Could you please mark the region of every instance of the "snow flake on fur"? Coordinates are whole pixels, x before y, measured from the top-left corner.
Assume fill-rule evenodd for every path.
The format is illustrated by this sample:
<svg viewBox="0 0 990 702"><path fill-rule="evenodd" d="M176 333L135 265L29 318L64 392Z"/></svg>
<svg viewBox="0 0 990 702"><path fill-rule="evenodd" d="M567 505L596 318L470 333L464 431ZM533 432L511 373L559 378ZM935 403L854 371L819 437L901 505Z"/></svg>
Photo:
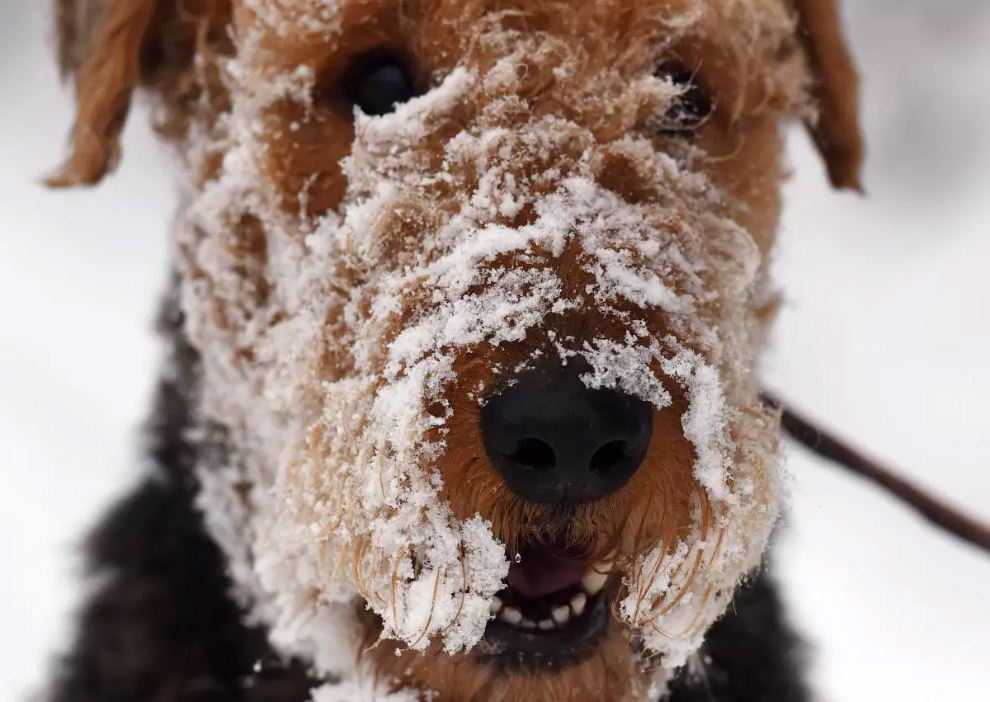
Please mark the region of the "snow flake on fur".
<svg viewBox="0 0 990 702"><path fill-rule="evenodd" d="M757 564L775 517L778 494L772 420L746 404L754 395L749 376L757 343L751 336L753 307L763 294L759 253L751 237L728 217L709 214L724 196L685 160L659 152L647 136L628 135L603 144L579 123L550 113L519 122L511 55L482 74L461 66L430 91L380 118L357 114L355 142L343 165L349 186L341 207L311 224L285 214L260 165L266 148L261 111L278 99L305 103L315 77L304 68L276 76L251 56L251 37L242 37L240 56L229 65L229 80L236 84L232 109L210 139L189 156L193 162L224 153L219 173L197 193L178 239L188 336L202 355L201 420L233 450L224 465L203 465L201 505L212 533L226 552L238 596L281 651L304 657L326 676L348 670L361 643L359 608L369 608L382 622L383 634L419 651L439 640L447 653L469 650L480 641L509 567L504 548L482 517L457 520L439 496L442 486L434 464L443 455L446 414L429 411L457 381L454 363L467 348L518 344L541 334L561 361L580 356L591 366L582 379L590 387L618 387L663 409L679 391L689 402L682 429L696 450L695 478L713 505L713 518L679 540L639 555L626 575L618 615L667 666L678 666L697 648L706 629L723 612L736 581ZM628 201L600 182L607 159L623 158L659 186L654 197ZM548 321L586 312L588 305L616 322L623 332L584 340L555 332ZM401 702L414 696L386 693L358 676L314 691L314 702L363 699ZM647 74L608 99L620 105L663 105L675 96L668 83ZM248 225L264 232L265 263L256 271L237 257L229 234ZM438 141L437 130L453 121L464 124L435 150L437 167L425 168L422 144ZM317 14L294 18L313 31L334 32L333 2ZM558 274L562 260L572 261L589 283L579 290ZM278 3L255 0L247 4L267 23L279 20ZM681 565L705 561L704 572ZM468 104L478 111L454 118ZM663 330L649 322L663 316Z"/></svg>

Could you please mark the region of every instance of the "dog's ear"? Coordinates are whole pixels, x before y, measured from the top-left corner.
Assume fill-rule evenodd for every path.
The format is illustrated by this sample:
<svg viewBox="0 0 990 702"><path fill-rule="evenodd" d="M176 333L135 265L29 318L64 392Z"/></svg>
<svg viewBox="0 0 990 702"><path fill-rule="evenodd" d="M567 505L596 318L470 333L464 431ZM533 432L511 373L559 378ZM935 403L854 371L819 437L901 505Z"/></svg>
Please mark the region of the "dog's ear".
<svg viewBox="0 0 990 702"><path fill-rule="evenodd" d="M49 186L58 187L95 183L116 166L120 153L119 139L126 119L133 90L140 83L142 49L155 15L155 0L56 0L56 50L58 63L64 77L74 79L77 105L76 120L72 135L72 153L59 170L47 179Z"/></svg>
<svg viewBox="0 0 990 702"><path fill-rule="evenodd" d="M56 57L60 74L64 80L74 74L80 64L83 47L97 21L97 12L103 4L94 0L55 0L55 43Z"/></svg>
<svg viewBox="0 0 990 702"><path fill-rule="evenodd" d="M95 184L115 167L120 157L120 139L134 91L139 85L177 100L190 82L185 78L192 68L195 54L224 32L231 7L229 0L55 0L55 23L56 57L63 77L74 82L76 98L76 118L71 137L71 154L58 171L46 180L53 187Z"/></svg>
<svg viewBox="0 0 990 702"><path fill-rule="evenodd" d="M864 153L863 139L859 122L859 78L843 34L836 0L793 0L797 12L800 39L805 47L813 76L813 95L816 105L816 116L808 121L808 128L826 163L830 180L835 187L862 191L861 176Z"/></svg>

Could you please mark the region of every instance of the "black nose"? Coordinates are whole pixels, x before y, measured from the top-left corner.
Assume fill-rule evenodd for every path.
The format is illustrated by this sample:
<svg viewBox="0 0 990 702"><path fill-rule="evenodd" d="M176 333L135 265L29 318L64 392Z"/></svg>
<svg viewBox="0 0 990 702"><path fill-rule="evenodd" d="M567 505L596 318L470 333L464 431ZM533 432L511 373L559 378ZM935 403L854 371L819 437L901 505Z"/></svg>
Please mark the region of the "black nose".
<svg viewBox="0 0 990 702"><path fill-rule="evenodd" d="M652 425L652 406L647 402L611 389L588 389L580 379L581 370L573 362L566 368L554 369L552 374L530 372L481 407L481 429L486 452L510 489L534 503L573 503L605 496L621 488L638 469L646 453Z"/></svg>

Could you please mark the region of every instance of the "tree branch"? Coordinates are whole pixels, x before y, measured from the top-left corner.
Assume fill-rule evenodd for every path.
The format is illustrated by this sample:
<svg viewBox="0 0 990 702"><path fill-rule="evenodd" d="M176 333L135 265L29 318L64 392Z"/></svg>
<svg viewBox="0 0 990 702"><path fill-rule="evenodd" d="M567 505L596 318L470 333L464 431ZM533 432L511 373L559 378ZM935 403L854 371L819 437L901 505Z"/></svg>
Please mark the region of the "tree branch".
<svg viewBox="0 0 990 702"><path fill-rule="evenodd" d="M832 434L822 429L811 421L797 413L776 397L764 391L763 396L764 401L782 411L782 427L786 433L813 452L873 482L910 506L931 523L990 553L990 528L931 495L860 452Z"/></svg>

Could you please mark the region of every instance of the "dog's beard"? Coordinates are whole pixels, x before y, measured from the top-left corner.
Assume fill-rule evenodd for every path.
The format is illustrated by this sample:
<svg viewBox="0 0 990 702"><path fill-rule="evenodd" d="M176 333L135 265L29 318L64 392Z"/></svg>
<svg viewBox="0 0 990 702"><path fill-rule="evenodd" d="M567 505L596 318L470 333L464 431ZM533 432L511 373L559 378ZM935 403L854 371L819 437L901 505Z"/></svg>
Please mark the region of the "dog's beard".
<svg viewBox="0 0 990 702"><path fill-rule="evenodd" d="M201 465L202 505L209 528L227 555L237 596L283 652L307 658L322 675L351 670L363 634L356 612L364 604L380 619L381 635L421 651L437 640L448 653L470 650L481 640L509 567L504 547L483 518L456 519L440 496L443 486L435 466L443 458L451 392L481 402L488 387L459 387L455 362L472 349L532 344L563 362L578 356L591 366L582 379L589 387L617 387L664 409L675 387L689 402L682 429L695 448L694 477L702 494L689 532L631 554L613 614L634 634L636 648L666 671L681 666L725 607L738 580L757 565L776 515L778 492L773 420L759 409L749 375L759 340L750 330L763 283L755 244L727 215L699 214L726 208L709 182L642 139L630 137L602 146L574 123L547 117L515 132L466 128L446 149L451 188L467 193L454 211L443 207L417 167L416 147L455 105L478 100L479 78L458 69L436 90L383 118L362 118L347 169L351 190L340 211L311 226L282 215L255 165L259 144L244 125L257 111L257 99L236 100L228 122L225 169L196 199L179 241L188 336L202 356L200 413L204 429L227 447L225 461ZM582 146L559 171L528 191L502 155L520 134L551 156ZM663 183L656 200L629 204L597 182L605 152L635 164L645 183ZM238 261L224 242L247 221L260 222L266 244L264 261ZM567 319L589 305L611 320L608 333L567 334ZM566 264L592 281L579 295L559 273ZM474 183L458 184L458 162L480 165ZM638 88L655 100L662 90L645 80ZM528 209L532 214L524 224L506 224Z"/></svg>

